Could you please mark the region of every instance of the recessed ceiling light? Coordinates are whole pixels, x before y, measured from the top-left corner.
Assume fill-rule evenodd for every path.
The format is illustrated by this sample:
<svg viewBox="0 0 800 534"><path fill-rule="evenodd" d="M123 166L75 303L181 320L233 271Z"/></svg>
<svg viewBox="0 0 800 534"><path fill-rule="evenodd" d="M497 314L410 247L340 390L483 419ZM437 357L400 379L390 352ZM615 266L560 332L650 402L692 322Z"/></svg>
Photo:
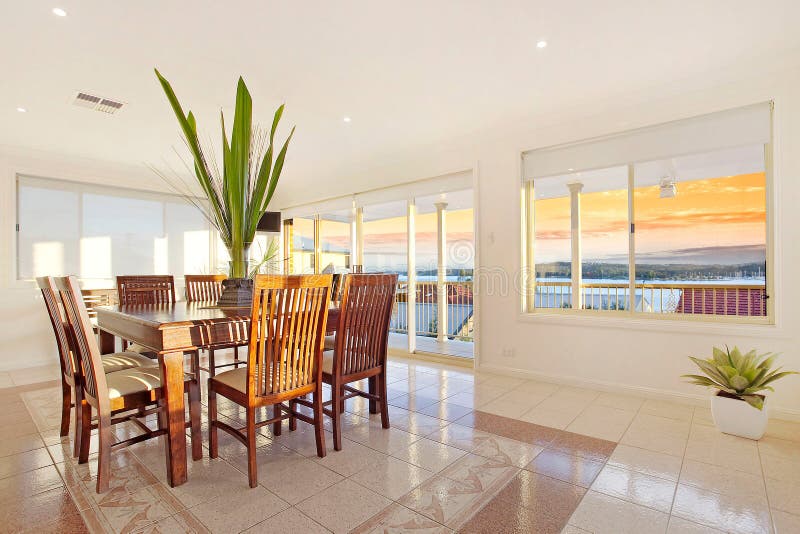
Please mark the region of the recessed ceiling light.
<svg viewBox="0 0 800 534"><path fill-rule="evenodd" d="M536 44L537 48L542 49L546 47L547 47L548 44L546 40L538 40Z"/></svg>
<svg viewBox="0 0 800 534"><path fill-rule="evenodd" d="M56 7L52 9L52 13L57 16L62 17L66 17L67 13L64 9Z"/></svg>
<svg viewBox="0 0 800 534"><path fill-rule="evenodd" d="M344 116L346 117L343 117L343 121L346 123L350 123L352 119L348 116Z"/></svg>
<svg viewBox="0 0 800 534"><path fill-rule="evenodd" d="M21 113L23 113L27 112L27 109L23 107L17 107L16 110Z"/></svg>

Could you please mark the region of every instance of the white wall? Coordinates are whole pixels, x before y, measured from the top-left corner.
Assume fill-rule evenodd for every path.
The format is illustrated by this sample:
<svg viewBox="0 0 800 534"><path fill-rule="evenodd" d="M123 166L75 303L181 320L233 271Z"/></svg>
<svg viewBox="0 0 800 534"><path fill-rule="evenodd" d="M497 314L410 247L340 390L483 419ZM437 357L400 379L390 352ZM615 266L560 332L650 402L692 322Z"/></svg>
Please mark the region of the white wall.
<svg viewBox="0 0 800 534"><path fill-rule="evenodd" d="M800 240L800 215L796 207L800 194L800 69L792 62L780 70L687 93L681 91L682 82L609 102L589 103L557 111L537 121L538 127L523 123L512 129L471 136L433 148L428 152L349 175L346 189L342 180L321 180L316 199L471 168L477 168L477 233L480 269L487 273L505 273L510 281L507 292L481 284L476 308L478 327L477 364L480 368L531 377L539 376L566 382L663 397L700 399L708 394L701 389L684 383L679 375L693 371L687 356L709 354L712 346L726 344L782 353L781 363L789 369L800 369ZM773 212L775 219L775 297L777 325L771 326L696 324L658 320L600 319L585 317L526 316L520 313L520 297L514 283L521 266L520 155L524 151L774 99L775 103L775 146ZM790 377L776 384L777 390L769 402L784 416L800 417L800 377ZM313 200L305 191L283 190L278 206ZM514 357L502 357L504 347L513 349ZM325 183L337 185L326 191Z"/></svg>
<svg viewBox="0 0 800 534"><path fill-rule="evenodd" d="M0 371L57 363L57 352L51 327L39 292L34 283L16 281L16 176L20 174L158 191L169 192L164 183L143 165L139 168L77 158L69 158L37 151L0 147L0 238Z"/></svg>

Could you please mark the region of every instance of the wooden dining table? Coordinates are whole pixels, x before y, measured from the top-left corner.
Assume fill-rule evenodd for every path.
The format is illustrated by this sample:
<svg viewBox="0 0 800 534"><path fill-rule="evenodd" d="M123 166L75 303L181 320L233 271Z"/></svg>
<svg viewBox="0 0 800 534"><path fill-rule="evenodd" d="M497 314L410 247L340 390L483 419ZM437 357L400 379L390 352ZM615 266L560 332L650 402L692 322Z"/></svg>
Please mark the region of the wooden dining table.
<svg viewBox="0 0 800 534"><path fill-rule="evenodd" d="M167 422L166 465L168 482L173 488L187 481L187 466L184 393L184 367L185 353L217 347L227 347L237 343L248 343L251 308L219 308L210 303L181 301L172 304L100 306L96 307L101 352L105 354L115 352L115 337L142 345L157 354L163 380L162 393L167 410ZM338 324L339 310L332 306L329 310L326 330L328 334L334 333Z"/></svg>

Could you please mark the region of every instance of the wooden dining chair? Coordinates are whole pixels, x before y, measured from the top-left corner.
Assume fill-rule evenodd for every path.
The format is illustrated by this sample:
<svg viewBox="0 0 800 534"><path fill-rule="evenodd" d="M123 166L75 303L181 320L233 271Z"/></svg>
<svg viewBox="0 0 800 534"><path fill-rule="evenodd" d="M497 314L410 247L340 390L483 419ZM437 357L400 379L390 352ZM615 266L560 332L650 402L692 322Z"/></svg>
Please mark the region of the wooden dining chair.
<svg viewBox="0 0 800 534"><path fill-rule="evenodd" d="M146 305L174 303L176 300L174 278L172 275L137 275L133 276L116 276L119 305Z"/></svg>
<svg viewBox="0 0 800 534"><path fill-rule="evenodd" d="M248 471L250 487L257 487L256 444L256 429L273 423L274 434L279 435L282 420L291 418L290 427L294 431L296 418L314 426L318 457L324 457L326 453L322 417L322 344L330 299L331 275L292 276L257 275L255 279L247 367L222 372L208 379L209 450L211 459L218 456L218 428L226 431L245 445L248 453ZM246 426L237 429L217 420L217 393L246 409ZM283 402L313 393L313 416L297 413ZM273 405L273 418L256 423L255 417L257 409Z"/></svg>
<svg viewBox="0 0 800 534"><path fill-rule="evenodd" d="M73 343L72 347L82 370L81 435L79 463L88 462L91 429L97 428L99 445L96 491L102 494L109 489L110 467L110 455L112 451L167 433L166 407L162 393L162 379L160 367L156 365L122 370L105 373L98 345L75 277L57 278L56 285L60 293L68 323L71 327ZM186 426L191 429L193 460L202 459L202 447L200 423L200 393L197 381L191 375L184 378L184 389L188 394L190 419ZM142 434L117 442L113 441L112 425L130 420L142 430ZM157 413L158 429L154 431L139 419ZM96 423L92 420L92 409L97 412Z"/></svg>
<svg viewBox="0 0 800 534"><path fill-rule="evenodd" d="M331 386L331 400L324 403L324 413L333 419L334 450L341 450L341 417L346 399L358 396L370 399L370 413L375 413L379 404L383 429L389 427L386 380L387 340L398 275L394 274L350 274L345 279L338 323L333 350L326 350L323 355L322 380ZM369 384L368 393L347 385L367 378ZM298 403L308 406L309 402L304 399L291 401L290 408L294 409L293 404Z"/></svg>
<svg viewBox="0 0 800 534"><path fill-rule="evenodd" d="M71 336L70 325L66 323L61 307L61 299L53 277L40 277L36 279L43 298L55 337L61 371L62 405L60 437L68 436L71 408L75 406L75 421L74 456L78 455L80 448L81 413L80 408L82 395L81 380L82 372L71 349ZM149 358L133 352L122 352L101 355L102 365L105 373L133 368L153 365L153 361ZM71 402L74 396L75 403Z"/></svg>
<svg viewBox="0 0 800 534"><path fill-rule="evenodd" d="M225 275L184 275L186 302L208 302L212 304L216 304L222 292L222 281L229 278ZM248 345L244 342L220 344L208 348L208 366L204 367L200 365L198 352L195 356L193 367L206 372L213 377L216 373L216 369L228 367L238 368L246 362L239 360L239 347ZM234 359L232 363L217 364L215 360L215 350L227 349L233 347Z"/></svg>

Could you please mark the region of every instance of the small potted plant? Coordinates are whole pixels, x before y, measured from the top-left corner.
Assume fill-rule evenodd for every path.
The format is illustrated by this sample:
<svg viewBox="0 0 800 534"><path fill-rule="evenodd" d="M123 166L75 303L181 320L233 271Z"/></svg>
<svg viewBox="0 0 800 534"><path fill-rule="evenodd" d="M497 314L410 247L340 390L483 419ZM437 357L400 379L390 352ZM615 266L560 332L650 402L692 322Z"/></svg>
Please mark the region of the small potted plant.
<svg viewBox="0 0 800 534"><path fill-rule="evenodd" d="M721 432L757 440L763 436L768 422L768 415L765 395L758 392L765 391L774 391L770 384L776 380L796 372L778 369L772 370L777 355L770 353L758 355L754 349L744 355L737 347L722 350L714 347L712 358L704 359L689 357L705 375L682 375L694 384L710 387L718 390L711 400L711 408L715 425Z"/></svg>

